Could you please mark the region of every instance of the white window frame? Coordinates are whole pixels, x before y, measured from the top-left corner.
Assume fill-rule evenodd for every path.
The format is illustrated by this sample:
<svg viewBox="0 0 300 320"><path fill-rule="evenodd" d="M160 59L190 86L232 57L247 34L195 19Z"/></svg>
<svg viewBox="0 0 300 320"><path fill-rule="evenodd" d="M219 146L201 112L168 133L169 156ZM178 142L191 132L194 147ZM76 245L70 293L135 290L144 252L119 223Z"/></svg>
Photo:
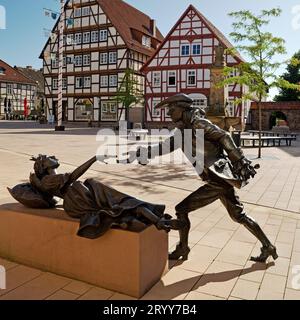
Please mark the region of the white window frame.
<svg viewBox="0 0 300 320"><path fill-rule="evenodd" d="M97 31L91 31L91 43L97 43L99 40L99 32Z"/></svg>
<svg viewBox="0 0 300 320"><path fill-rule="evenodd" d="M109 77L106 75L102 76L100 78L100 87L108 87L109 81Z"/></svg>
<svg viewBox="0 0 300 320"><path fill-rule="evenodd" d="M161 72L153 72L153 84L152 82L153 87L161 87Z"/></svg>
<svg viewBox="0 0 300 320"><path fill-rule="evenodd" d="M78 89L82 89L83 87L83 77L76 77L75 80L75 88Z"/></svg>
<svg viewBox="0 0 300 320"><path fill-rule="evenodd" d="M74 45L74 34L68 34L67 36L66 34L65 40L65 44L68 45Z"/></svg>
<svg viewBox="0 0 300 320"><path fill-rule="evenodd" d="M90 32L84 32L82 38L82 43L85 44L90 43Z"/></svg>
<svg viewBox="0 0 300 320"><path fill-rule="evenodd" d="M107 52L103 52L101 53L100 54L100 65L106 65L108 62L108 54Z"/></svg>
<svg viewBox="0 0 300 320"><path fill-rule="evenodd" d="M53 90L57 90L58 88L58 79L56 78L52 78L52 88Z"/></svg>
<svg viewBox="0 0 300 320"><path fill-rule="evenodd" d="M118 76L116 75L109 75L109 87L117 87L118 85Z"/></svg>
<svg viewBox="0 0 300 320"><path fill-rule="evenodd" d="M160 102L158 101L153 101L152 106L152 116L155 117L161 117L161 109L155 109L155 106Z"/></svg>
<svg viewBox="0 0 300 320"><path fill-rule="evenodd" d="M91 86L91 77L89 76L85 77L84 76L83 83L83 87L86 88L90 88Z"/></svg>
<svg viewBox="0 0 300 320"><path fill-rule="evenodd" d="M82 33L76 33L74 36L74 44L77 45L81 44L82 42Z"/></svg>
<svg viewBox="0 0 300 320"><path fill-rule="evenodd" d="M110 103L110 112L112 113L116 113L117 111L117 104L115 103Z"/></svg>
<svg viewBox="0 0 300 320"><path fill-rule="evenodd" d="M59 66L59 59L57 56L56 58L51 60L51 65L53 69L60 67Z"/></svg>
<svg viewBox="0 0 300 320"><path fill-rule="evenodd" d="M100 42L107 41L108 37L108 30L106 29L101 29L103 30L99 30L99 40Z"/></svg>
<svg viewBox="0 0 300 320"><path fill-rule="evenodd" d="M187 86L196 86L197 82L197 74L196 70L187 70ZM194 83L190 83L190 77L193 77L194 79ZM193 73L193 75L190 74Z"/></svg>
<svg viewBox="0 0 300 320"><path fill-rule="evenodd" d="M101 120L104 121L116 121L117 119L118 112L117 111L117 104L116 102L108 101L104 101L102 102L101 103ZM111 117L107 117L106 119L103 119L102 114L107 114L110 113ZM115 111L112 110L115 109Z"/></svg>
<svg viewBox="0 0 300 320"><path fill-rule="evenodd" d="M62 84L62 88L65 89L67 88L67 78L63 78Z"/></svg>
<svg viewBox="0 0 300 320"><path fill-rule="evenodd" d="M81 16L89 16L91 12L91 7L88 6L80 8L82 9L81 12Z"/></svg>
<svg viewBox="0 0 300 320"><path fill-rule="evenodd" d="M81 67L82 65L82 55L77 55L75 56L74 57L74 66L77 67Z"/></svg>
<svg viewBox="0 0 300 320"><path fill-rule="evenodd" d="M117 52L115 51L111 51L113 52L109 52L109 64L115 64L117 61Z"/></svg>
<svg viewBox="0 0 300 320"><path fill-rule="evenodd" d="M76 18L81 17L82 13L82 8L75 8L74 13L74 17Z"/></svg>
<svg viewBox="0 0 300 320"><path fill-rule="evenodd" d="M192 44L192 55L201 55L201 50L202 48L200 43L194 43L196 44ZM199 53L194 53L194 48L197 47L199 46Z"/></svg>
<svg viewBox="0 0 300 320"><path fill-rule="evenodd" d="M177 75L176 71L168 71L168 86L171 87L176 87ZM170 84L170 78L173 77L175 78L174 84Z"/></svg>
<svg viewBox="0 0 300 320"><path fill-rule="evenodd" d="M90 54L87 54L83 55L83 57L82 62L83 66L90 66L91 62L91 56Z"/></svg>
<svg viewBox="0 0 300 320"><path fill-rule="evenodd" d="M6 89L7 95L12 95L13 93L13 87L11 83L7 83L7 89L6 87L7 91Z"/></svg>
<svg viewBox="0 0 300 320"><path fill-rule="evenodd" d="M191 50L190 45L188 44L181 44L180 52L181 56L190 56ZM183 47L188 48L188 53L186 53L186 50L184 54L183 52L183 48L185 48Z"/></svg>
<svg viewBox="0 0 300 320"><path fill-rule="evenodd" d="M142 38L142 45L149 48L151 47L151 38L149 36L143 35Z"/></svg>

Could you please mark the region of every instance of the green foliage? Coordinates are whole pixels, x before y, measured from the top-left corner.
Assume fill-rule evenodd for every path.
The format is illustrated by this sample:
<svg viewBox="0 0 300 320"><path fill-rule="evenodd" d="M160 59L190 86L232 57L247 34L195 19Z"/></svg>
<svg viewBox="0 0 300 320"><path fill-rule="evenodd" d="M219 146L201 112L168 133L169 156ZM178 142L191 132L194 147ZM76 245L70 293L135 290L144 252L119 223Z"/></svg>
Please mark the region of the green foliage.
<svg viewBox="0 0 300 320"><path fill-rule="evenodd" d="M286 69L287 71L281 77L281 81L286 81L293 84L297 85L300 84L300 65L298 62L300 59L300 49L292 58ZM273 99L276 101L300 101L300 88L292 88L280 87L280 93Z"/></svg>
<svg viewBox="0 0 300 320"><path fill-rule="evenodd" d="M143 96L144 98L143 92L140 88L140 84L137 79L137 77L132 69L125 69L125 74L115 96L113 100L117 101L117 102L122 104L123 107L127 110L135 104L140 103L143 101Z"/></svg>
<svg viewBox="0 0 300 320"><path fill-rule="evenodd" d="M286 54L285 44L285 40L281 38L273 36L270 32L263 30L269 23L271 17L278 17L281 13L281 8L276 8L269 10L262 10L260 14L256 15L247 10L229 13L230 16L237 20L232 25L234 30L230 35L237 44L234 50L228 50L228 54L233 54L237 50L244 54L248 62L243 62L234 67L225 67L224 71L226 78L220 85L238 84L248 86L249 91L244 94L242 98L244 100L250 99L259 102L263 101L268 95L270 88L277 87L292 89L300 89L300 86L289 82L290 81L274 75L278 68L282 65L283 61L275 61L275 57L279 55ZM237 76L231 77L232 70L236 72ZM294 64L299 65L299 60L293 59Z"/></svg>

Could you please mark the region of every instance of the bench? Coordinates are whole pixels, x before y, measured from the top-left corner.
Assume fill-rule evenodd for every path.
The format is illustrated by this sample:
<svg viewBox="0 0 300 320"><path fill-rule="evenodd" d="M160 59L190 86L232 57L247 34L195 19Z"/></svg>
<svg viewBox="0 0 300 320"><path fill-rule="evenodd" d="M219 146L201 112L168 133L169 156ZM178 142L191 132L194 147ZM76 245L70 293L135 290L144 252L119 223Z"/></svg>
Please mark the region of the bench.
<svg viewBox="0 0 300 320"><path fill-rule="evenodd" d="M285 132L267 131L261 131L262 136L277 136L277 137L281 136L285 137L289 137L298 138L296 137L300 134L299 133L293 132ZM248 130L247 132L254 136L260 133L259 132L258 130L257 130Z"/></svg>
<svg viewBox="0 0 300 320"><path fill-rule="evenodd" d="M139 298L145 294L148 290L160 280L167 270L168 252L168 235L163 231L158 231L153 225L139 233L116 229L111 229L103 236L94 240L78 237L76 233L80 222L71 218L62 210L53 209L49 210L40 210L28 209L19 204L13 203L0 206L0 256L13 261L49 272L86 282L91 284Z"/></svg>
<svg viewBox="0 0 300 320"><path fill-rule="evenodd" d="M266 143L266 146L270 146L270 143L272 143L272 146L275 147L277 141L277 146L281 146L282 141L285 141L286 145L287 146L291 146L292 141L296 141L296 137L280 136L262 136L261 139L263 148L264 147ZM241 143L243 147L246 147L245 142L246 141L252 141L252 147L256 147L256 142L260 141L258 136L241 136Z"/></svg>

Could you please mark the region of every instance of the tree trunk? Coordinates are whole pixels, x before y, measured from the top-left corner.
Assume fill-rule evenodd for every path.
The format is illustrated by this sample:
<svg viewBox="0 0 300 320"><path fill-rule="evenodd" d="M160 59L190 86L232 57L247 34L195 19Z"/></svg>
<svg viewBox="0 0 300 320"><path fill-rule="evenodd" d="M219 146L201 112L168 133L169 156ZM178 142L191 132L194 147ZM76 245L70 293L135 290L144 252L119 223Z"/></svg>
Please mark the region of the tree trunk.
<svg viewBox="0 0 300 320"><path fill-rule="evenodd" d="M262 154L262 138L261 140L262 134L262 108L261 101L259 101L258 104L259 121L259 143L258 154L258 158L261 158Z"/></svg>

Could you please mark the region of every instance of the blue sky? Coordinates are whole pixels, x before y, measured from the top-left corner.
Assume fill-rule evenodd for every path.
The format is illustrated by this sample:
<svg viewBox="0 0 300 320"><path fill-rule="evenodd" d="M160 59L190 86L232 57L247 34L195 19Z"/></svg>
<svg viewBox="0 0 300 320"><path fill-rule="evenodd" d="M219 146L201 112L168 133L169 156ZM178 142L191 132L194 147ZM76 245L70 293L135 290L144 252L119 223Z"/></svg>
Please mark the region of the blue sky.
<svg viewBox="0 0 300 320"><path fill-rule="evenodd" d="M300 7L300 0L225 0L127 0L127 2L149 15L157 20L157 25L165 36L188 6L189 4L193 4L227 36L232 31L231 24L232 20L227 14L232 11L247 9L257 12L262 9L267 9L280 6L283 11L282 15L269 25L269 29L272 33L285 39L288 53L286 59L300 49L300 9L298 10L299 18L292 14L292 8L296 6ZM0 6L4 6L6 10L6 30L0 30L0 58L12 65L20 65L22 66L31 65L37 68L41 67L41 61L38 57L46 41L42 28L51 29L54 24L54 20L43 15L43 7L59 10L59 0L0 0ZM299 28L293 28L293 20L299 23Z"/></svg>

